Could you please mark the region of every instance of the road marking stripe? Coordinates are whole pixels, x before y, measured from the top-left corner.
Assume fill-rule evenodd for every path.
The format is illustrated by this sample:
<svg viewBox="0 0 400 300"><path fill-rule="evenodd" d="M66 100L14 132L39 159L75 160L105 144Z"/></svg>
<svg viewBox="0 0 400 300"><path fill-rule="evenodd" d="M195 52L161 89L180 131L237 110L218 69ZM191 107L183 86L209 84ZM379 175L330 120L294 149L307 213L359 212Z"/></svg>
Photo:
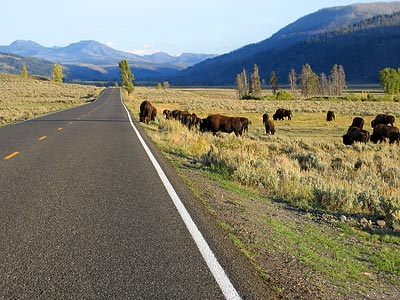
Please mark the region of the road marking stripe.
<svg viewBox="0 0 400 300"><path fill-rule="evenodd" d="M41 141L45 140L47 137L48 136L43 136L41 137L37 140Z"/></svg>
<svg viewBox="0 0 400 300"><path fill-rule="evenodd" d="M165 174L145 142L138 130L133 123L132 119L128 110L122 100L122 96L120 92L120 100L126 111L131 125L151 161L173 202L190 233L196 244L208 267L224 295L227 300L241 300L241 298L212 251L201 233L194 222Z"/></svg>
<svg viewBox="0 0 400 300"><path fill-rule="evenodd" d="M57 131L62 131L63 129L63 127L59 127L58 129L57 127Z"/></svg>
<svg viewBox="0 0 400 300"><path fill-rule="evenodd" d="M3 158L6 160L10 159L15 156L19 154L21 152L16 151L10 154Z"/></svg>

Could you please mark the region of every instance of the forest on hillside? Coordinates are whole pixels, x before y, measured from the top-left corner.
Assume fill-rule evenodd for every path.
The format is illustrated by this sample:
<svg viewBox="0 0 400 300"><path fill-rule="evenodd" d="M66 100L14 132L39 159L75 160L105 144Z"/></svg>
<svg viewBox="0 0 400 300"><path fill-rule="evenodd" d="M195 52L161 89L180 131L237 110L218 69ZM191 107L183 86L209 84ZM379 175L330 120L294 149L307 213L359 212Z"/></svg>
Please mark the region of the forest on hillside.
<svg viewBox="0 0 400 300"><path fill-rule="evenodd" d="M328 73L333 64L342 64L346 72L346 78L349 83L379 83L378 72L386 67L398 68L400 64L400 17L400 12L390 15L381 15L357 23L351 26L323 34L316 35L306 40L285 48L273 49L258 53L249 57L244 56L226 64L220 65L218 58L211 59L180 72L176 77L170 80L173 84L192 85L234 85L236 76L244 69L251 70L256 63L259 68L261 78L267 81L271 72L276 72L281 84L286 84L288 80L288 74L292 68L299 72L303 64L310 64L316 73Z"/></svg>

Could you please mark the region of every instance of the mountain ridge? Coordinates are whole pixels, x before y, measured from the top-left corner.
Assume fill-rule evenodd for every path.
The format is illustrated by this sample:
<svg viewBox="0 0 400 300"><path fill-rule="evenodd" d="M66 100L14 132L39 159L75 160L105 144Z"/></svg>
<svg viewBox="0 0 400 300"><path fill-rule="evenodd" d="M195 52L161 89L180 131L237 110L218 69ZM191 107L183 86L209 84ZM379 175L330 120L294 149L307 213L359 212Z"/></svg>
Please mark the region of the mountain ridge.
<svg viewBox="0 0 400 300"><path fill-rule="evenodd" d="M240 73L244 67L250 72L255 64L260 66L270 53L267 51L273 51L273 55L276 57L278 51L284 51L284 49L313 38L325 32L336 31L375 16L388 14L392 14L400 10L400 1L394 2L378 2L363 4L355 4L344 6L325 8L302 17L281 29L269 38L254 44L247 45L240 48L229 53L203 61L178 73L176 77L171 79L171 83L186 85L206 84L207 85L213 82L217 85L234 85L236 74ZM305 59L308 53L298 53L293 49L293 57L285 57L294 65L299 65L298 61L302 59L302 64L310 63ZM271 68L268 73L264 68L262 77L267 81ZM340 64L340 60L334 63ZM290 69L284 71L289 73ZM282 77L283 72L279 72ZM287 65L287 61L283 62Z"/></svg>

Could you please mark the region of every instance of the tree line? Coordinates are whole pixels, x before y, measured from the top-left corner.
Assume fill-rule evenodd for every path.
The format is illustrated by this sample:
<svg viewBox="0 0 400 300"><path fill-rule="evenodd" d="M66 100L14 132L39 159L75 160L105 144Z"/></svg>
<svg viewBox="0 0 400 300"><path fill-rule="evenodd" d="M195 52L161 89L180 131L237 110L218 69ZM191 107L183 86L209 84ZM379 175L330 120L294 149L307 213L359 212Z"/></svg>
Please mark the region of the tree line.
<svg viewBox="0 0 400 300"><path fill-rule="evenodd" d="M317 95L326 96L342 96L343 92L346 88L346 76L343 66L335 64L332 68L328 76L324 73L318 75L314 72L309 64L304 64L299 75L294 68L291 69L288 75L288 83L289 81L292 97L299 92L302 98L310 98ZM238 97L241 99L261 99L261 81L257 64L254 64L253 71L249 76L244 68L236 77L236 82ZM279 88L279 79L275 72L272 71L269 78L270 87L274 95L277 95Z"/></svg>

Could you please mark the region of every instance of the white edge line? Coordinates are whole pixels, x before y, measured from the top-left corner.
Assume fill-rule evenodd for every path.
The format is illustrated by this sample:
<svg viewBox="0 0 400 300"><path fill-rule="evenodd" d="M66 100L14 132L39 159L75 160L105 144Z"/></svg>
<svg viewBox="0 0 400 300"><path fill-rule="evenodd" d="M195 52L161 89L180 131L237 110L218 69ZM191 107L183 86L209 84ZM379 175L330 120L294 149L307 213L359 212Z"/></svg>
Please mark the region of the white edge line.
<svg viewBox="0 0 400 300"><path fill-rule="evenodd" d="M120 99L127 113L131 125L152 163L172 200L196 244L207 265L227 300L240 300L241 298L228 277L223 269L201 233L192 219L164 172L145 142L138 130L133 123L131 116L127 108L123 102L121 92L120 93Z"/></svg>

